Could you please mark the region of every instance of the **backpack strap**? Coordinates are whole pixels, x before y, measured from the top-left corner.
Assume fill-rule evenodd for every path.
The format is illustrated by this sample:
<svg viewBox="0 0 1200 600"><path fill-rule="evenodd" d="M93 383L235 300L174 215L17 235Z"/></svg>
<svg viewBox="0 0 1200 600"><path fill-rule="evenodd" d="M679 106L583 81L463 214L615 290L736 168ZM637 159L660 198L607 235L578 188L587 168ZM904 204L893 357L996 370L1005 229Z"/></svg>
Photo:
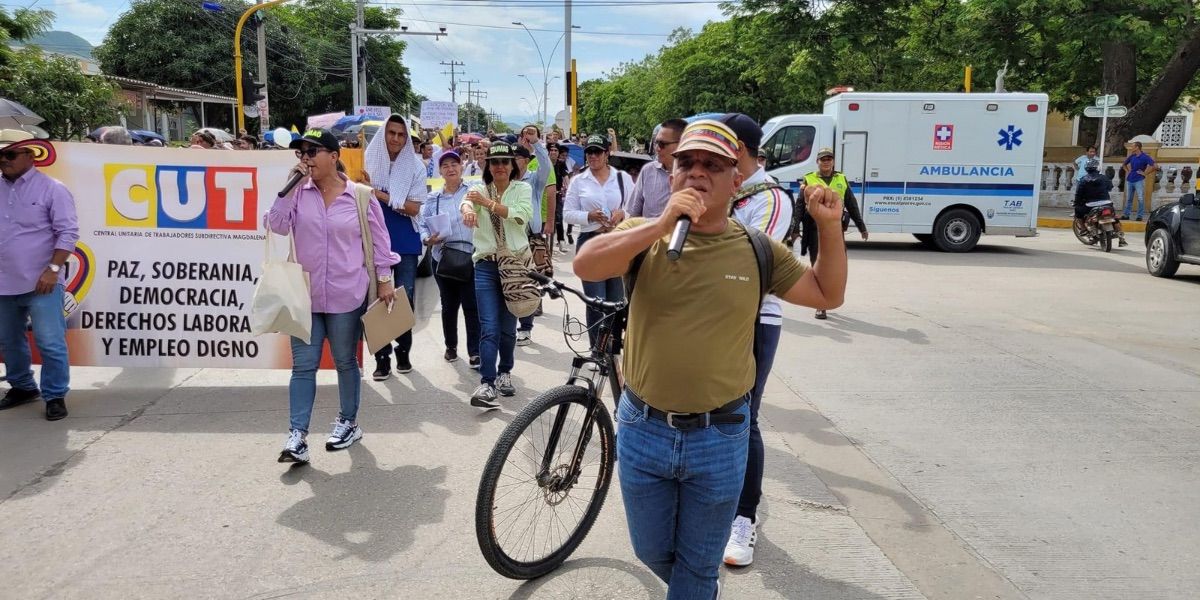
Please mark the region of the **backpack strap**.
<svg viewBox="0 0 1200 600"><path fill-rule="evenodd" d="M622 175L625 174L621 171L614 168L618 182L619 190L621 197L621 201L618 207L623 210L625 206L626 200L624 182ZM640 260L639 265L640 267Z"/></svg>
<svg viewBox="0 0 1200 600"><path fill-rule="evenodd" d="M761 313L762 303L769 291L774 269L774 252L771 245L772 239L766 234L756 229L748 228L747 232L749 241L755 254L756 263L758 268L760 293L758 310L756 316Z"/></svg>
<svg viewBox="0 0 1200 600"><path fill-rule="evenodd" d="M733 216L735 210L749 198L761 192L772 189L778 189L784 192L791 199L790 189L788 190L776 182L767 181L753 185L749 187L740 189L738 195L735 195L730 205L729 216Z"/></svg>

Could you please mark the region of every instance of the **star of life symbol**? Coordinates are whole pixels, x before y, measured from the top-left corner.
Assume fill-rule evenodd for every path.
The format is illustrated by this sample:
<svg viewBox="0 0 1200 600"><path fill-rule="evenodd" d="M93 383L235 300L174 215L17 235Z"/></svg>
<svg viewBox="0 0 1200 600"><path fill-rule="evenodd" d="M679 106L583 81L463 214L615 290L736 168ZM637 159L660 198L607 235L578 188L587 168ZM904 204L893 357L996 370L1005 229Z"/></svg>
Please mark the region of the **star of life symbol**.
<svg viewBox="0 0 1200 600"><path fill-rule="evenodd" d="M1023 143L1020 138L1024 131L1016 128L1014 125L1010 125L1005 129L998 130L999 138L997 142L999 146L1004 146L1006 151L1011 151L1014 146L1019 146Z"/></svg>
<svg viewBox="0 0 1200 600"><path fill-rule="evenodd" d="M953 141L954 125L950 124L936 124L934 128L934 133L933 148L936 150L951 150L953 145Z"/></svg>

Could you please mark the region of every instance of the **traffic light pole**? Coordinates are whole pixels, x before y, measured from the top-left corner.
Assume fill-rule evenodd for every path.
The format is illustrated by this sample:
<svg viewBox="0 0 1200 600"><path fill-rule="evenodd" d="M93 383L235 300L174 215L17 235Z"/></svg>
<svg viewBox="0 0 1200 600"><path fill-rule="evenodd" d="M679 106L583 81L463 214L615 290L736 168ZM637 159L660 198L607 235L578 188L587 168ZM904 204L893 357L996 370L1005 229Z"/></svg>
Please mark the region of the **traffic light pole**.
<svg viewBox="0 0 1200 600"><path fill-rule="evenodd" d="M261 94L264 98L263 104L260 108L260 139L269 129L269 113L267 109L269 105L268 80L267 73L266 48L266 33L264 24L260 20L257 30L257 48L258 74L261 80ZM265 0L258 0L258 4L262 4Z"/></svg>
<svg viewBox="0 0 1200 600"><path fill-rule="evenodd" d="M245 91L242 84L242 69L241 33L248 18L260 10L278 5L289 0L271 0L269 1L251 6L241 15L235 29L234 36L234 75L236 91L237 109L237 127L239 131L245 129L243 106ZM265 44L260 43L260 52L264 52ZM265 54L263 62L265 63Z"/></svg>

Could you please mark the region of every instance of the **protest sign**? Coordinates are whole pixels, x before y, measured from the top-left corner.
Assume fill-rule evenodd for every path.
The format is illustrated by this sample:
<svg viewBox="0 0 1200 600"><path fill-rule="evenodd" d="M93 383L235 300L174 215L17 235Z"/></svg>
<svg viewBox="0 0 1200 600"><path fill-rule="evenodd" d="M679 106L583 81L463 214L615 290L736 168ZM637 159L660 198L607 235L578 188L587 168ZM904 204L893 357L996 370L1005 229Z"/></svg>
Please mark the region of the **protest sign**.
<svg viewBox="0 0 1200 600"><path fill-rule="evenodd" d="M355 107L354 115L365 115L374 120L387 120L392 113L390 106L370 106L360 105Z"/></svg>
<svg viewBox="0 0 1200 600"><path fill-rule="evenodd" d="M425 101L421 103L421 110L420 119L422 128L432 130L441 130L445 125L451 124L457 129L458 123L458 108L456 104L452 102L438 101Z"/></svg>

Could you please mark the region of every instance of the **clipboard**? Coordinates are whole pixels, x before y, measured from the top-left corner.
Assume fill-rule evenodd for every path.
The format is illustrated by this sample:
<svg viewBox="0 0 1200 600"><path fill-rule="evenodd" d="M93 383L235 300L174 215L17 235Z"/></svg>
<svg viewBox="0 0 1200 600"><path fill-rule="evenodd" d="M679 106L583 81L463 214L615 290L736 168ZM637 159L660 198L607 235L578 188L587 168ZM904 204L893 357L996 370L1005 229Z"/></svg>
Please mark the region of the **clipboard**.
<svg viewBox="0 0 1200 600"><path fill-rule="evenodd" d="M388 311L387 303L377 300L370 304L362 316L363 332L370 353L374 354L391 342L413 328L415 324L415 317L413 313L406 294L402 287L397 289L391 312Z"/></svg>

